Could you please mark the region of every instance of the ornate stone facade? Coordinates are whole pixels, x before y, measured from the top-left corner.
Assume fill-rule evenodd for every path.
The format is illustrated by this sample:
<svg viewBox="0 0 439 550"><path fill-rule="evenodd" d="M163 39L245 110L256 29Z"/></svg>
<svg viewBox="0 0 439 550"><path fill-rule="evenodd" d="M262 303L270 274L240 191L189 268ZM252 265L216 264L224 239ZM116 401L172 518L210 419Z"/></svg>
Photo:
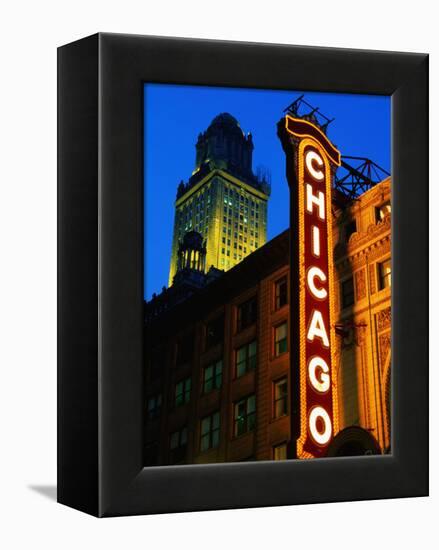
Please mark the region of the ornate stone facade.
<svg viewBox="0 0 439 550"><path fill-rule="evenodd" d="M333 227L334 255L337 292L337 325L355 331L354 351L349 354L342 354L338 369L340 373L339 393L340 417L348 420L357 417L359 425L372 433L383 450L388 450L390 445L390 425L388 401L390 393L387 383L391 349L391 294L390 277L384 281L380 279L381 266L391 255L391 217L390 212L391 182L389 177L361 196L347 208L336 210ZM344 308L341 298L341 283L352 277L355 291L353 303ZM346 242L344 238L344 224L355 221L356 230ZM346 344L345 339L339 337L339 345L342 350Z"/></svg>

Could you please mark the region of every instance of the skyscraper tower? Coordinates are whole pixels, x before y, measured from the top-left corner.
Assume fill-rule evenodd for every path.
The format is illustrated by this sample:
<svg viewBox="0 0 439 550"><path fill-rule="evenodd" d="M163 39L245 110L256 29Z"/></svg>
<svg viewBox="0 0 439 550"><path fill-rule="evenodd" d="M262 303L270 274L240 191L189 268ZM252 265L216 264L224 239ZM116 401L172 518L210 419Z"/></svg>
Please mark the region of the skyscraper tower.
<svg viewBox="0 0 439 550"><path fill-rule="evenodd" d="M215 117L205 132L199 134L196 146L196 158L195 169L187 183L181 182L178 187L175 205L175 218L169 281L171 286L178 267L178 252L185 234L191 231L197 231L206 243L206 253L205 270L209 270L211 266L227 271L267 241L267 203L270 193L270 186L265 177L258 177L253 173L252 166L253 141L250 133L246 136L233 116L227 113L223 113Z"/></svg>

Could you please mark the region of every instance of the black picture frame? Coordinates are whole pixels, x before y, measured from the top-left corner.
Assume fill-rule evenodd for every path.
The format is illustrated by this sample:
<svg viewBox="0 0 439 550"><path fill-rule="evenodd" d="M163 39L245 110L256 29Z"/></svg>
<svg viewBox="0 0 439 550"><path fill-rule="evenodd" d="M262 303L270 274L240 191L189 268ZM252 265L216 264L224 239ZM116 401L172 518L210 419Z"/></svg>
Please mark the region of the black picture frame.
<svg viewBox="0 0 439 550"><path fill-rule="evenodd" d="M111 516L419 496L428 495L428 56L424 54L386 52L121 35L101 33L58 48L58 320L58 502L98 516ZM151 467L142 468L143 276L143 126L142 107L144 82L168 83L390 95L392 106L393 249L392 298L393 415L391 455L297 461Z"/></svg>

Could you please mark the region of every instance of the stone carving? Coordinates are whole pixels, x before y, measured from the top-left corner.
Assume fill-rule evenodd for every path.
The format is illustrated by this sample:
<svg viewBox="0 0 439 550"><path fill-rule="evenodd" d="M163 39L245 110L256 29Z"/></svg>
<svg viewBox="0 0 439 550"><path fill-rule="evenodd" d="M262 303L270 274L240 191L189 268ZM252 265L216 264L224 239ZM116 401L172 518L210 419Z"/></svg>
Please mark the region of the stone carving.
<svg viewBox="0 0 439 550"><path fill-rule="evenodd" d="M387 307L389 308L384 309L376 314L377 330L381 331L391 326L391 307Z"/></svg>
<svg viewBox="0 0 439 550"><path fill-rule="evenodd" d="M383 373L385 368L387 358L391 347L391 335L390 331L382 334L379 338L379 353L380 369Z"/></svg>
<svg viewBox="0 0 439 550"><path fill-rule="evenodd" d="M373 294L376 292L376 275L375 270L376 272L375 265L370 265L369 268L369 273L370 289L370 293Z"/></svg>
<svg viewBox="0 0 439 550"><path fill-rule="evenodd" d="M355 282L356 296L357 300L360 300L366 297L366 284L365 271L366 270L362 269L355 273Z"/></svg>

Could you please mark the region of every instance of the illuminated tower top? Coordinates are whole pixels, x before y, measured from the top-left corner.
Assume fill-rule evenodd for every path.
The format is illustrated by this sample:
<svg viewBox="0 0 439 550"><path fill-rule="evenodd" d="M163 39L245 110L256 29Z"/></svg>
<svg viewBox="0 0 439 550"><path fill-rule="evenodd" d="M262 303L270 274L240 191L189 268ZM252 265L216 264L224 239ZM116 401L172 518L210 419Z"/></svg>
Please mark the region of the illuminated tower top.
<svg viewBox="0 0 439 550"><path fill-rule="evenodd" d="M212 267L223 270L229 269L266 242L267 204L270 193L270 185L265 174L254 174L252 167L252 158L254 146L251 133L245 134L236 119L228 113L221 113L213 119L208 128L199 135L195 146L196 150L195 168L189 180L178 185L175 207L175 220L169 280L169 286L173 283L174 277L178 269L178 256L180 247L186 233L192 231L199 233L206 244L205 272Z"/></svg>
<svg viewBox="0 0 439 550"><path fill-rule="evenodd" d="M208 163L210 168L217 168L226 170L231 173L235 173L251 179L254 178L252 171L252 165L253 141L250 132L246 137L242 131L236 119L231 115L227 113L222 113L213 119L213 121L205 132L199 134L196 146L196 169L201 168L203 164Z"/></svg>

